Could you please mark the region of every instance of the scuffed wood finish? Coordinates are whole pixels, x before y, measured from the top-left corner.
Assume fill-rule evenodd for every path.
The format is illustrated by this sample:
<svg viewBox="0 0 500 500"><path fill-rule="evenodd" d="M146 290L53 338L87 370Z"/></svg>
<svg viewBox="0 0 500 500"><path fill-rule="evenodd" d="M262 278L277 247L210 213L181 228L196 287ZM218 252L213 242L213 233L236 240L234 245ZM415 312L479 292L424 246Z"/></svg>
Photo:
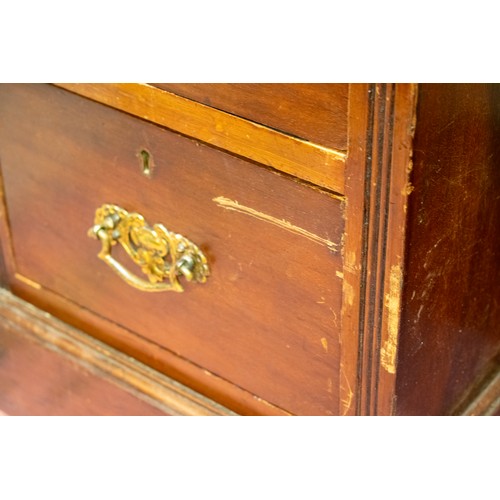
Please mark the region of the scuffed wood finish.
<svg viewBox="0 0 500 500"><path fill-rule="evenodd" d="M483 370L483 366L495 358L500 348L500 87L496 85L436 85L421 85L419 99L412 179L414 190L410 198L408 237L408 255L398 363L398 414L446 414Z"/></svg>
<svg viewBox="0 0 500 500"><path fill-rule="evenodd" d="M311 123L293 123L287 91L270 106L268 88L247 84L187 85L155 86L125 84L85 85L0 85L0 160L6 190L0 209L0 239L5 265L4 280L14 293L72 325L240 415L495 415L500 413L500 168L500 85L355 84L349 85L347 150L340 152L307 142ZM86 237L96 208L106 202L143 214L149 223L159 222L195 241L207 255L213 273L205 285L187 285L184 294L145 294L127 286L96 257L101 244ZM332 136L342 137L339 102L332 102ZM149 178L141 170L142 150L150 153ZM112 255L131 268L126 256L119 248ZM318 138L330 127L318 122ZM338 86L336 96L344 95L345 86ZM0 308L10 319L8 303ZM85 348L72 354L82 358ZM150 394L137 384L134 390Z"/></svg>
<svg viewBox="0 0 500 500"><path fill-rule="evenodd" d="M44 293L50 303L50 290L97 314L87 330L98 334L99 316L135 333L135 340L129 344L121 338L101 338L135 356L157 347L147 364L163 362L165 372L172 353L282 410L302 414L336 414L338 403L339 319L342 279L341 243L343 224L340 199L229 155L52 86L13 86L5 86L0 108L3 126L0 144L17 274L11 277L11 285L17 289L24 284ZM204 285L187 284L185 294L145 294L126 285L97 258L99 243L86 237L97 207L104 203L115 203L130 211L139 211L150 223L159 222L193 240L207 253L213 274ZM142 174L137 153L146 147L155 163L151 180ZM220 203L221 197L255 212L240 212ZM128 265L127 256L116 252L116 259Z"/></svg>
<svg viewBox="0 0 500 500"><path fill-rule="evenodd" d="M189 84L156 83L154 85L165 90L276 129L288 134L331 148L344 151L347 149L347 122L348 84L277 83L271 84L260 83L254 84L243 83Z"/></svg>
<svg viewBox="0 0 500 500"><path fill-rule="evenodd" d="M71 84L65 83L58 86L152 122L263 164L342 194L344 190L344 177L345 153L296 138L218 110L145 84Z"/></svg>
<svg viewBox="0 0 500 500"><path fill-rule="evenodd" d="M233 413L159 373L39 310L4 290L0 290L1 347L0 368L0 406L10 414L110 414L138 414L201 415L233 415Z"/></svg>
<svg viewBox="0 0 500 500"><path fill-rule="evenodd" d="M351 85L349 116L350 121L349 150L346 173L346 219L341 347L341 414L348 415L360 414L365 415L392 414L393 407L404 256L406 204L410 190L408 182L416 95L416 85Z"/></svg>

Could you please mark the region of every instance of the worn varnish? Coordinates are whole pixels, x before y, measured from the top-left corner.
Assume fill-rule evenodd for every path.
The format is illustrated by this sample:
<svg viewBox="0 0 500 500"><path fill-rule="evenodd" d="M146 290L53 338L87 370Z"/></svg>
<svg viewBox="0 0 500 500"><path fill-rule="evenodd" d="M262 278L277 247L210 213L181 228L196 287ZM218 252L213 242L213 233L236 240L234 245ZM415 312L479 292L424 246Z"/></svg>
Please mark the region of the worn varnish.
<svg viewBox="0 0 500 500"><path fill-rule="evenodd" d="M405 213L409 192L409 174L415 103L417 89L415 85L380 84L376 85L352 85L350 93L350 150L346 170L346 230L344 238L344 272L341 343L342 347L340 413L344 415L367 415L392 414L393 408L404 257L405 233Z"/></svg>
<svg viewBox="0 0 500 500"><path fill-rule="evenodd" d="M500 350L500 118L500 87L496 85L453 85L435 84L420 86L412 179L413 191L411 195L408 217L408 261L405 274L404 301L398 359L397 410L398 414L447 414L476 378L483 376L483 367L491 362Z"/></svg>
<svg viewBox="0 0 500 500"><path fill-rule="evenodd" d="M335 149L347 150L347 126L348 84L320 84L290 83L268 84L229 83L206 84L155 83L158 87L208 105L271 127L289 134Z"/></svg>
<svg viewBox="0 0 500 500"><path fill-rule="evenodd" d="M295 117L287 101L294 94L281 87L275 108L267 103L268 85L238 84L156 86L144 84L59 84L55 86L0 85L0 160L6 193L0 204L0 241L4 260L3 283L23 298L116 349L138 361L212 400L242 415L496 415L500 414L500 233L498 223L500 212L500 90L498 85L356 84L331 86L332 96L322 95L322 88L306 85L312 101L298 99ZM185 294L145 294L129 287L96 257L101 243L86 237L96 208L104 203L117 203L194 240L208 256L213 273L205 285L187 285ZM333 133L348 134L346 146L325 147L326 142L292 127L314 99L327 100L312 127L321 134L325 110ZM156 374L148 379L145 393L155 397L165 389ZM125 377L134 390L142 388L141 370ZM12 319L9 298L0 297L0 314ZM113 250L113 255L133 270L126 257ZM346 129L339 115L347 111ZM178 413L191 413L177 406Z"/></svg>
<svg viewBox="0 0 500 500"><path fill-rule="evenodd" d="M343 222L340 199L244 161L51 86L3 86L0 114L2 121L2 166L18 277L10 278L14 290L30 287L23 277L42 286L37 291L54 310L53 293L97 314L87 317L91 331L100 336L99 318L105 318L130 331L127 340L108 334L100 338L167 371L172 353L216 377L226 380L270 405L295 414L336 414L338 405L339 319L342 280L341 241ZM103 203L113 203L143 214L149 222L160 222L198 243L209 257L213 272L206 285L187 285L185 294L145 294L129 287L96 258L101 244L86 237L95 211ZM289 224L293 232L250 213L242 213L220 205L220 197L232 200L261 214ZM143 175L138 155L145 148L156 162L151 179ZM116 258L127 265L127 257L116 252ZM71 314L59 311L64 320Z"/></svg>

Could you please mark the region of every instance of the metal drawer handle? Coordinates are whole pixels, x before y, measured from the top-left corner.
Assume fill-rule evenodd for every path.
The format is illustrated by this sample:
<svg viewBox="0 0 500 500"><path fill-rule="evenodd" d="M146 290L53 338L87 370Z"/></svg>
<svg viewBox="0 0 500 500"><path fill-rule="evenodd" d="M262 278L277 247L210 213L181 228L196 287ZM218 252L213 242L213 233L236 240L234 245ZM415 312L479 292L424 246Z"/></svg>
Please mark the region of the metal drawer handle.
<svg viewBox="0 0 500 500"><path fill-rule="evenodd" d="M209 274L209 269L205 255L197 246L182 235L171 232L161 224L150 226L145 221L143 216L137 213L129 213L122 208L114 205L106 204L95 210L94 226L89 230L88 235L101 241L102 247L98 257L108 264L122 279L132 286L141 290L150 292L169 291L182 292L183 288L178 278L183 275L187 280L201 283L205 282ZM148 277L149 281L139 278L112 257L111 252L112 248L116 243L120 243L132 260L141 267L143 273Z"/></svg>

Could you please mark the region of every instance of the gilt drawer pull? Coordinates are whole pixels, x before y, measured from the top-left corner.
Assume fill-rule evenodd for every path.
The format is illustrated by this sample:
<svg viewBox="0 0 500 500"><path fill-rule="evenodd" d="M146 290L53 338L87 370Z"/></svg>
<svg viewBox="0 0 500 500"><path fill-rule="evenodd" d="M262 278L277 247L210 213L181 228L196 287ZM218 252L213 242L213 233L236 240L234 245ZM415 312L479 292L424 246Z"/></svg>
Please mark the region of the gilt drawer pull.
<svg viewBox="0 0 500 500"><path fill-rule="evenodd" d="M137 213L129 213L125 210L115 205L105 204L96 210L94 222L94 226L89 230L88 235L101 241L102 247L98 257L108 264L122 279L132 286L141 290L150 292L167 291L183 292L183 288L178 278L184 276L186 280L201 283L205 282L209 274L209 268L205 256L197 246L182 235L169 231L161 224L149 226L141 215ZM150 281L141 278L132 273L111 256L112 247L119 242L134 262L140 266L142 271Z"/></svg>

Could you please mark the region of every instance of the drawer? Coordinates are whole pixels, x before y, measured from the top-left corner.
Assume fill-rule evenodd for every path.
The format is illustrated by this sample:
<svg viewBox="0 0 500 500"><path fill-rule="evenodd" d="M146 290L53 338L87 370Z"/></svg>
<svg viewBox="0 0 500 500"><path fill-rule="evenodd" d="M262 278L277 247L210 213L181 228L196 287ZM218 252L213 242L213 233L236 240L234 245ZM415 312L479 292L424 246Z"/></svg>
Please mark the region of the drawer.
<svg viewBox="0 0 500 500"><path fill-rule="evenodd" d="M140 356L169 374L168 359L174 356L206 376L215 376L285 411L298 414L338 414L339 395L339 345L342 272L341 244L343 231L342 200L276 172L49 85L1 85L0 90L0 155L11 234L16 278L32 282L50 297L58 295L94 315L96 324L104 319L131 333L127 338L105 337L107 342L132 355ZM131 287L97 257L101 244L87 235L97 208L108 203L142 215L149 224L159 223L195 242L206 255L211 274L205 283L183 283L184 293L149 293ZM113 257L140 277L141 271L118 246L113 248ZM90 320L89 333L103 337ZM149 176L144 174L144 161L149 164ZM203 392L201 377L194 387ZM71 311L64 311L64 319L71 319Z"/></svg>
<svg viewBox="0 0 500 500"><path fill-rule="evenodd" d="M235 155L247 158L262 165L268 166L339 194L345 194L345 168L348 154L345 150L333 149L264 125L273 122L259 112L259 122L249 120L246 106L248 100L253 103L258 95L267 95L257 86L252 86L252 99L243 100L243 118L233 114L148 84L119 83L99 84L58 83L59 87L167 128L175 132L192 137ZM292 124L310 123L312 131L320 130L327 122L327 131L344 130L341 134L344 138L341 142L345 144L345 126L339 126L345 119L345 110L334 113L335 103L346 103L347 87L340 85L327 85L332 94L317 91L315 85L304 85L308 90L310 102L297 96L291 100L287 83L282 91L274 91L268 105L272 115ZM240 85L229 84L227 103L234 103L233 90L238 96ZM214 101L214 89L209 84L210 102ZM290 101L287 106L275 105L283 99ZM205 89L205 85L193 84L193 88ZM192 91L191 87L182 86L184 90ZM290 110L295 107L299 108L296 114ZM320 112L323 107L327 109L326 113ZM284 130L293 129L279 126ZM227 110L228 106L219 106ZM309 110L305 114L304 106Z"/></svg>
<svg viewBox="0 0 500 500"><path fill-rule="evenodd" d="M216 84L183 84L159 83L155 85L163 89L230 113L253 121L318 144L343 151L347 150L347 128L348 84L305 84L301 83L261 84L222 83Z"/></svg>

